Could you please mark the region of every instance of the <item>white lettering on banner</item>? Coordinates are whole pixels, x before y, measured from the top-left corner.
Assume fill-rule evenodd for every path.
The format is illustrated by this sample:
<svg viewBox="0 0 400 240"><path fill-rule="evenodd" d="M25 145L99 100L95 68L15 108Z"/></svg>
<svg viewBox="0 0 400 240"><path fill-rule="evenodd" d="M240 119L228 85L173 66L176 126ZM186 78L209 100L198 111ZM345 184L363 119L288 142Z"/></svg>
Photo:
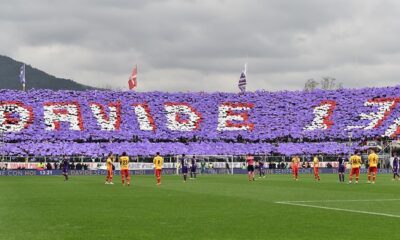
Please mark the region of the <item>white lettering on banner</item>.
<svg viewBox="0 0 400 240"><path fill-rule="evenodd" d="M395 98L383 98L379 99L376 99L370 100L364 103L364 106L369 107L378 107L377 111L368 113L367 114L363 113L360 114L360 118L363 120L369 120L369 123L366 125L348 126L345 130L359 129L370 130L375 128L379 128L391 113L394 109L399 101L399 99Z"/></svg>
<svg viewBox="0 0 400 240"><path fill-rule="evenodd" d="M31 108L25 106L19 102L2 102L0 105L0 130L4 132L18 132L28 127L33 121L33 112Z"/></svg>
<svg viewBox="0 0 400 240"><path fill-rule="evenodd" d="M167 122L167 126L170 130L177 131L192 131L198 129L202 118L200 113L199 113L193 108L189 104L181 103L173 103L169 102L165 103L164 107L166 111ZM182 119L182 115L186 115L187 119Z"/></svg>
<svg viewBox="0 0 400 240"><path fill-rule="evenodd" d="M375 109L367 113L359 113L359 119L363 120L351 126L343 126L343 123L337 125L343 127L344 130L360 129L366 131L378 129L383 126L388 126L382 135L386 137L394 138L400 134L400 117L396 116L397 118L390 124L386 122L391 115L400 102L400 98L395 97L391 98L377 98L369 100L363 105ZM42 124L44 121L44 129L48 131L59 131L63 123L67 126L64 130L83 131L83 123L81 109L79 103L75 102L48 102L43 104L43 121L38 120L37 122ZM247 103L228 102L218 105L218 119L213 118L208 123L217 121L216 130L220 132L227 131L252 131L255 126L250 117L255 104ZM167 119L166 126L167 130L188 132L200 129L203 119L202 114L192 107L189 103L171 102L165 102L161 110ZM7 101L0 101L0 131L7 132L18 132L28 128L34 123L34 115L31 107L19 102ZM120 130L121 126L122 110L120 101L106 104L92 103L88 106L93 114L97 124L102 131L111 131ZM331 128L334 123L331 118L334 110L337 106L335 101L330 100L326 100L313 108L314 117L311 123L302 127L303 131L326 130ZM141 103L133 105L139 129L143 131L156 131L156 125L147 103ZM287 126L286 132L290 132L293 126ZM346 123L354 121L349 119ZM88 126L93 126L93 124L88 124ZM156 115L160 117L161 113Z"/></svg>
<svg viewBox="0 0 400 240"><path fill-rule="evenodd" d="M250 130L250 131L254 129L254 124L247 121L249 118L248 111L252 109L254 105L250 103L225 103L220 105L218 109L219 113L218 118L218 124L217 131L231 131ZM239 113L237 111L243 111Z"/></svg>
<svg viewBox="0 0 400 240"><path fill-rule="evenodd" d="M100 104L96 103L91 103L90 106L92 112L96 119L99 126L100 126L101 130L108 131L113 131L118 130L120 129L121 117L121 107L119 102L115 103L112 103L108 104L108 108L109 112L108 117L104 109L104 106Z"/></svg>
<svg viewBox="0 0 400 240"><path fill-rule="evenodd" d="M135 113L137 117L137 120L139 124L139 129L145 131L154 131L156 128L154 121L150 113L150 110L147 104L137 104L133 105Z"/></svg>
<svg viewBox="0 0 400 240"><path fill-rule="evenodd" d="M388 128L383 136L387 137L391 137L393 138L400 134L400 117L396 119L395 119L394 123Z"/></svg>
<svg viewBox="0 0 400 240"><path fill-rule="evenodd" d="M330 128L333 124L332 119L331 121L331 116L336 105L336 101L322 101L319 106L315 107L313 112L315 116L311 124L305 127L304 130L308 131L321 130L325 130Z"/></svg>
<svg viewBox="0 0 400 240"><path fill-rule="evenodd" d="M79 105L78 103L46 103L44 106L44 112L45 130L52 131L56 130L60 130L61 122L65 122L69 123L69 130L83 131L83 124L81 115Z"/></svg>

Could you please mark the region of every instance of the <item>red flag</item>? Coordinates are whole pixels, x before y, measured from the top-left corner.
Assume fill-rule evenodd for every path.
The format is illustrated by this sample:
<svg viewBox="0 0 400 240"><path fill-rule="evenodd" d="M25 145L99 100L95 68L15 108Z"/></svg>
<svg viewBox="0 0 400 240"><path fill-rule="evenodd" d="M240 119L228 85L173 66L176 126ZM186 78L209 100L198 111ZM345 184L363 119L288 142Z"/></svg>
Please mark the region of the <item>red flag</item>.
<svg viewBox="0 0 400 240"><path fill-rule="evenodd" d="M133 70L132 74L129 79L128 83L129 87L129 91L130 90L134 89L137 85L137 66L135 66Z"/></svg>

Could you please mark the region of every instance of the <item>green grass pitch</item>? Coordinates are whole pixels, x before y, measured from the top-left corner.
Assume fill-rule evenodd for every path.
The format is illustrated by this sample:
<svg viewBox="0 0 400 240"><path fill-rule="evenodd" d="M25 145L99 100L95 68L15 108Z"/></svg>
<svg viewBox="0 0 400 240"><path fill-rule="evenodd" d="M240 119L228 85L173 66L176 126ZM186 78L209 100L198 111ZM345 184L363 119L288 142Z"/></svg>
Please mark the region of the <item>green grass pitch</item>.
<svg viewBox="0 0 400 240"><path fill-rule="evenodd" d="M84 239L208 239L363 239L395 239L397 226L400 219L400 181L391 181L390 175L379 175L376 185L365 184L366 176L362 176L359 185L339 184L336 175L322 175L322 182L314 182L311 175L301 175L300 181L294 182L289 175L275 175L249 183L246 175L204 175L184 183L180 176L163 176L163 184L157 187L153 176L133 176L133 184L129 187L121 187L119 175L115 177L115 185L105 185L103 176L72 176L69 182L64 182L62 176L30 177L0 177L0 240L14 240L27 239L31 240Z"/></svg>

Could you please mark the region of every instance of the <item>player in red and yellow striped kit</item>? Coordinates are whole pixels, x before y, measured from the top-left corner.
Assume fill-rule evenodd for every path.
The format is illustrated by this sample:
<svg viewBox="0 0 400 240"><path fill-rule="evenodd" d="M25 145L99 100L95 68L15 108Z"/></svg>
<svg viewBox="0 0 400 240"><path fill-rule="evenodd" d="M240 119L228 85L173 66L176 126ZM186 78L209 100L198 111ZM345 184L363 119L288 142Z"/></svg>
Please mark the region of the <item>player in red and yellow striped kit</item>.
<svg viewBox="0 0 400 240"><path fill-rule="evenodd" d="M355 152L350 158L351 170L349 180L350 185L352 182L353 177L354 173L356 176L356 182L354 183L358 183L358 182L360 171L360 169L362 161L360 155L359 157L358 152Z"/></svg>
<svg viewBox="0 0 400 240"><path fill-rule="evenodd" d="M157 152L155 158L154 156L153 162L155 170L155 174L157 181L157 185L160 185L161 183L161 176L163 165L164 159L161 157L159 152Z"/></svg>
<svg viewBox="0 0 400 240"><path fill-rule="evenodd" d="M378 161L379 160L378 156L375 152L375 151L371 149L368 158L369 163L368 174L368 183L371 183L371 174L372 176L372 182L374 185L376 177L377 173Z"/></svg>
<svg viewBox="0 0 400 240"><path fill-rule="evenodd" d="M316 180L320 181L319 170L319 160L317 155L315 155L313 159L313 164L314 176L315 180Z"/></svg>
<svg viewBox="0 0 400 240"><path fill-rule="evenodd" d="M292 158L292 161L291 166L293 174L293 178L297 181L298 179L298 175L300 162L300 158L296 155Z"/></svg>
<svg viewBox="0 0 400 240"><path fill-rule="evenodd" d="M124 186L125 184L125 179L126 181L128 186L130 186L130 181L129 164L129 158L124 151L119 159L121 170L122 185Z"/></svg>
<svg viewBox="0 0 400 240"><path fill-rule="evenodd" d="M114 156L110 153L107 158L106 163L107 171L107 175L105 184L115 184L112 182L113 176L113 166Z"/></svg>

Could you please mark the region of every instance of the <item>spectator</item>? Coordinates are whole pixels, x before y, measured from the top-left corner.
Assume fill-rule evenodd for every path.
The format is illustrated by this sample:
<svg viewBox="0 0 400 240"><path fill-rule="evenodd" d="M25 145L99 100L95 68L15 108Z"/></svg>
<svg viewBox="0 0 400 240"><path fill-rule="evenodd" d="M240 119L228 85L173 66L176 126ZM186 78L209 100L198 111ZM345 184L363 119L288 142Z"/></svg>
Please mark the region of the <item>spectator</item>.
<svg viewBox="0 0 400 240"><path fill-rule="evenodd" d="M76 166L76 170L82 170L82 165L79 161Z"/></svg>
<svg viewBox="0 0 400 240"><path fill-rule="evenodd" d="M36 171L37 170L44 170L45 165L44 164L43 162L39 162L37 165Z"/></svg>
<svg viewBox="0 0 400 240"><path fill-rule="evenodd" d="M204 159L201 161L201 174L204 174L205 172L206 163Z"/></svg>
<svg viewBox="0 0 400 240"><path fill-rule="evenodd" d="M230 174L230 166L228 161L227 159L225 163L225 167L226 169L228 174Z"/></svg>
<svg viewBox="0 0 400 240"><path fill-rule="evenodd" d="M46 166L47 171L48 170L52 170L52 166L50 162L48 162Z"/></svg>
<svg viewBox="0 0 400 240"><path fill-rule="evenodd" d="M281 162L280 166L281 164L280 168L282 169L286 169L286 166L284 162Z"/></svg>

